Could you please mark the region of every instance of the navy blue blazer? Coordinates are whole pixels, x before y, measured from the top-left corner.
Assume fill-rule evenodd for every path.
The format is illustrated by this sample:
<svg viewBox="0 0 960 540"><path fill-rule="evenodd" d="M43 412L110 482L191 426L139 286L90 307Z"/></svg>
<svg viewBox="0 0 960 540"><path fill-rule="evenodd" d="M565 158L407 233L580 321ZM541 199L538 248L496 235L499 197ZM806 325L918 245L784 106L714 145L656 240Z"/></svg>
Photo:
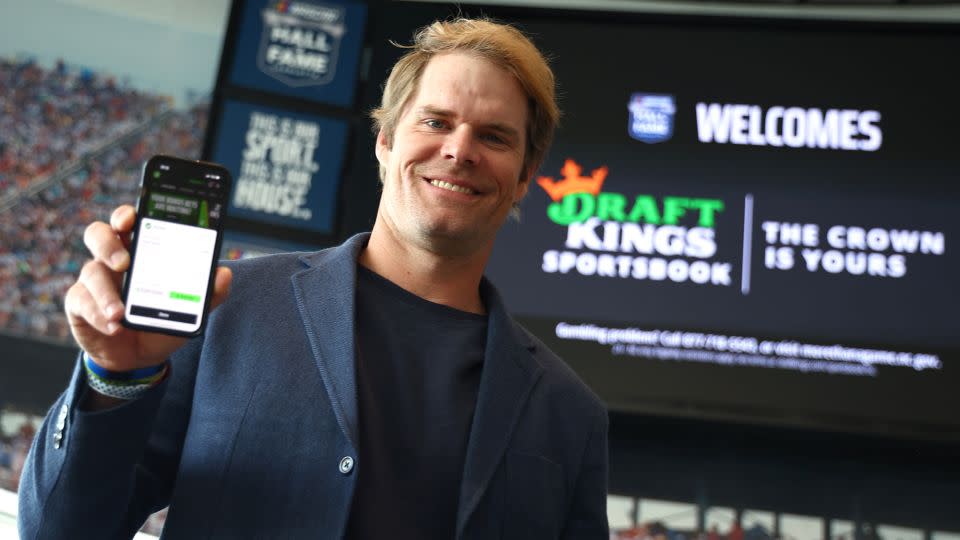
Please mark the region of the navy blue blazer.
<svg viewBox="0 0 960 540"><path fill-rule="evenodd" d="M357 258L368 237L360 234L340 246L310 254L284 254L231 263L234 277L230 298L211 314L205 335L192 340L171 356L172 376L142 398L103 412L83 412L76 407L86 383L79 364L69 387L52 408L34 442L21 482L19 528L23 540L46 538L131 538L150 513L170 504L163 538L340 538L344 534L358 471L365 465L357 460L358 407L356 398L354 308ZM456 529L458 539L608 538L606 511L607 461L607 414L601 402L565 364L509 317L494 288L485 279L480 290L489 314L485 359L460 490Z"/></svg>

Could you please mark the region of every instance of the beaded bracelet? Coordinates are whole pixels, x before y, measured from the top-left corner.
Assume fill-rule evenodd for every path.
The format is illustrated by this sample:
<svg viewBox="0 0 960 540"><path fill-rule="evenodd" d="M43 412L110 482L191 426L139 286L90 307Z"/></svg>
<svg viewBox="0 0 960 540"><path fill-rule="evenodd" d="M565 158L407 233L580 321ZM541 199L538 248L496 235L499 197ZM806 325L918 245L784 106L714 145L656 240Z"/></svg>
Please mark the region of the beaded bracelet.
<svg viewBox="0 0 960 540"><path fill-rule="evenodd" d="M96 364L92 357L83 351L83 360L88 386L99 394L119 399L130 400L138 398L165 378L169 370L169 362L165 362L161 365L121 372L107 370Z"/></svg>

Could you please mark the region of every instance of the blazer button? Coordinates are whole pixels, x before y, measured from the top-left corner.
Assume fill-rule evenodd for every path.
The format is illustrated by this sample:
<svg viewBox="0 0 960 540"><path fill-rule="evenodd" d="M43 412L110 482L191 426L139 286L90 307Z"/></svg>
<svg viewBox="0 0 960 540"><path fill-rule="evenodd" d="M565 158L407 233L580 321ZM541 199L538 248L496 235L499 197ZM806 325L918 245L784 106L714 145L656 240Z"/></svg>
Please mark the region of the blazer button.
<svg viewBox="0 0 960 540"><path fill-rule="evenodd" d="M350 473L354 466L354 462L353 458L349 456L344 456L341 460L339 464L339 469L341 473L345 475Z"/></svg>
<svg viewBox="0 0 960 540"><path fill-rule="evenodd" d="M62 431L65 427L68 414L68 408L65 404L60 409L56 423L56 428Z"/></svg>

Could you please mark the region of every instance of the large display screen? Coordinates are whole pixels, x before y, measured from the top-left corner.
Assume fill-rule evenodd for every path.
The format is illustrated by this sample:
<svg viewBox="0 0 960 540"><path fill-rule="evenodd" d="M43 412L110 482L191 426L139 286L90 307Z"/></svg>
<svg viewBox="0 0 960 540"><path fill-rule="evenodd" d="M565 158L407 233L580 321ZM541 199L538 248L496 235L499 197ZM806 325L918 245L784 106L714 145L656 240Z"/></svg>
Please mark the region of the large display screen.
<svg viewBox="0 0 960 540"><path fill-rule="evenodd" d="M947 67L960 44L960 30L771 23L550 20L520 23L551 56L560 89L564 118L554 146L521 205L522 219L503 228L488 271L514 313L585 378L612 409L953 437L960 435L960 335L956 307L960 302L957 205L960 162L954 131L960 120L955 101L960 85Z"/></svg>

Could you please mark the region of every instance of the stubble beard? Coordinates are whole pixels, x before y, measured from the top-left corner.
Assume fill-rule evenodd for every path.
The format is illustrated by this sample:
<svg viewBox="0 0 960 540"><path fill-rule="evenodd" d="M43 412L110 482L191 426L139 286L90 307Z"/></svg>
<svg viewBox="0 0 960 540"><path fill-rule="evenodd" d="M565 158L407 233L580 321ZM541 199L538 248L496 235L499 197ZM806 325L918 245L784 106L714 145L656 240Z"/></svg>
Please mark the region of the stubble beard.
<svg viewBox="0 0 960 540"><path fill-rule="evenodd" d="M447 208L438 215L430 205L429 198L422 195L434 187L416 185L415 182L427 183L423 178L434 174L428 169L421 166L414 168L412 178L400 181L408 183L410 197L400 203L402 207L395 206L395 210L409 217L401 224L391 219L389 224L400 241L411 243L419 248L439 256L448 257L459 257L471 255L486 247L480 232L481 222L474 225L456 223L458 216L449 217L449 213L454 211Z"/></svg>

